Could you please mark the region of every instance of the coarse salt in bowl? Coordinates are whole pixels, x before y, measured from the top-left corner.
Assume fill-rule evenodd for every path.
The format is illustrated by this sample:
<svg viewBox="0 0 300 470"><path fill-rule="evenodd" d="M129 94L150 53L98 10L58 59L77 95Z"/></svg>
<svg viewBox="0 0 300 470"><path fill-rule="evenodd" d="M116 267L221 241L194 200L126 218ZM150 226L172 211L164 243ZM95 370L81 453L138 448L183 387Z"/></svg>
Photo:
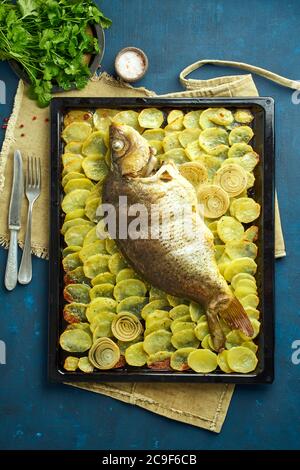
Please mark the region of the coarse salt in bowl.
<svg viewBox="0 0 300 470"><path fill-rule="evenodd" d="M116 57L115 62L115 69L117 73L124 81L129 82L134 82L142 78L145 74L148 68L148 59L145 53L141 49L134 47L126 47L119 52Z"/></svg>

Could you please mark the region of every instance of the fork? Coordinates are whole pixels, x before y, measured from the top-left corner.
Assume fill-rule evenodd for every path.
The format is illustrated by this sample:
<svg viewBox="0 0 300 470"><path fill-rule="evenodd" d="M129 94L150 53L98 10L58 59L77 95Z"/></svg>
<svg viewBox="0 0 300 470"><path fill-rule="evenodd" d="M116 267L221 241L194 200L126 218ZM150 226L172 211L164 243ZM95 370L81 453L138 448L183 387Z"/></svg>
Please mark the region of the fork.
<svg viewBox="0 0 300 470"><path fill-rule="evenodd" d="M41 166L39 158L32 157L28 157L27 164L27 169L25 191L27 199L29 204L28 209L26 233L25 241L22 258L18 275L18 279L19 283L24 285L29 284L32 278L31 242L32 214L34 204L40 195L41 189Z"/></svg>

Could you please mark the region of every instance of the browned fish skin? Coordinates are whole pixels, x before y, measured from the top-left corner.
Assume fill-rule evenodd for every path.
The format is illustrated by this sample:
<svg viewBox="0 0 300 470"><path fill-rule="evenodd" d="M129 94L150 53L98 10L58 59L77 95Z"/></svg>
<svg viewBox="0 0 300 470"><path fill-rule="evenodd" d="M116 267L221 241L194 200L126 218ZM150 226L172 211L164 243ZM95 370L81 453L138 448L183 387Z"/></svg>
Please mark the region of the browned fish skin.
<svg viewBox="0 0 300 470"><path fill-rule="evenodd" d="M109 175L104 186L103 201L112 204L117 210L118 216L119 196L127 196L129 208L132 204L142 204L148 209L148 223L151 227L151 210L154 204L166 209L175 216L170 218L168 229L171 235L170 239L165 239L161 233L157 239L117 239L117 244L132 266L151 284L172 295L189 299L205 305L207 317L215 348L219 351L224 346L225 338L219 322L219 316L223 316L232 327L241 329L250 336L253 330L250 322L238 300L234 297L225 280L221 275L216 264L214 253L213 236L202 220L199 227L199 217L191 227L191 233L187 236L183 224L178 222L178 212L183 203L192 204L195 208L197 204L195 191L191 184L181 176L176 168L171 165L167 165L153 176L146 178L142 178L151 156L151 150L145 150L145 140L134 130L126 126L111 126L110 136L112 147L112 171ZM128 148L124 154L122 147L122 138ZM134 218L128 217L128 226ZM229 306L234 306L232 314ZM237 309L238 319L234 318ZM138 154L143 148L143 155ZM123 153L120 157L120 148Z"/></svg>

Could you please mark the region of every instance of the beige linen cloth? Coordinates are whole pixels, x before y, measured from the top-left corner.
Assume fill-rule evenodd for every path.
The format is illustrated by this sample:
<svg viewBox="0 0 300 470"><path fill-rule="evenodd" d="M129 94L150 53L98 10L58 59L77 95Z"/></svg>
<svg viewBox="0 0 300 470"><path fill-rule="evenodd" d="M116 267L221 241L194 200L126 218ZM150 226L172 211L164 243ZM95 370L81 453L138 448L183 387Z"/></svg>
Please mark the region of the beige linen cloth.
<svg viewBox="0 0 300 470"><path fill-rule="evenodd" d="M47 258L48 254L49 221L48 217L50 204L49 193L50 158L49 153L50 146L49 109L40 109L27 97L24 83L20 81L16 95L13 111L9 121L0 159L0 245L7 247L9 238L7 227L7 220L13 169L12 164L12 157L14 149L20 149L24 157L34 155L41 158L42 166L42 193L36 204L33 217L32 248L33 253L40 257ZM234 385L216 384L180 384L152 383L124 384L80 383L73 386L106 395L133 404L167 417L220 433L234 389ZM258 92L250 74L245 75L221 77L209 80L189 80L185 78L187 74L206 63L235 66L258 73L281 84L295 89L300 88L300 84L263 70L239 63L219 61L200 61L190 66L181 73L180 80L187 91L163 95L163 97L211 97L215 96L228 97L239 96L243 97L257 96ZM91 80L84 90L68 92L65 96L100 97L131 97L156 96L155 93L144 88L133 88L122 82L116 80L103 72L100 77ZM280 221L278 207L276 202L276 257L286 256ZM23 246L26 221L27 204L24 202L22 210L22 227L19 237L20 246Z"/></svg>

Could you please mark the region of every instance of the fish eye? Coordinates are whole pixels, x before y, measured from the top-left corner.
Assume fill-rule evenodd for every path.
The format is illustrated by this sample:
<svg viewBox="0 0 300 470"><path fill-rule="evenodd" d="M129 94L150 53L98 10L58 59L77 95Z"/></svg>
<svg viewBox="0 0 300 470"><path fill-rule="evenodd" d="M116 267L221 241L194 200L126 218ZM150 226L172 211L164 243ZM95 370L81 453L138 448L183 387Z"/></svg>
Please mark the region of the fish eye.
<svg viewBox="0 0 300 470"><path fill-rule="evenodd" d="M120 151L124 149L125 144L123 140L118 139L114 141L113 141L112 145L112 149L115 151Z"/></svg>

